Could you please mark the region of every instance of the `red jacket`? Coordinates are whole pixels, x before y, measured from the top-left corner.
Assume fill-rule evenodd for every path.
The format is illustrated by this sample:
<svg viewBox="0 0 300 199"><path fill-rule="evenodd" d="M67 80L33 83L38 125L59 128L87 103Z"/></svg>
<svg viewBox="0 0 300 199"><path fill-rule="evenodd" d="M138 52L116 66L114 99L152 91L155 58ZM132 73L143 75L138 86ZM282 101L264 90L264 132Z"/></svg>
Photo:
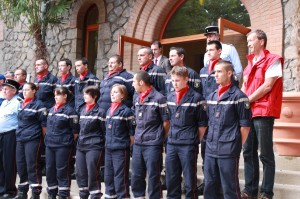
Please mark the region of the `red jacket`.
<svg viewBox="0 0 300 199"><path fill-rule="evenodd" d="M248 64L243 73L244 77L246 77L246 81L244 83L246 94L248 97L263 84L265 80L265 73L270 66L279 58L283 67L283 58L279 56L274 54L270 54L269 50L264 50L261 57L259 61L257 61L253 66L253 62L254 55L252 54L247 56ZM269 116L273 117L278 118L280 117L282 101L282 97L283 87L282 76L276 80L271 91L261 98L256 101L251 103L252 117Z"/></svg>

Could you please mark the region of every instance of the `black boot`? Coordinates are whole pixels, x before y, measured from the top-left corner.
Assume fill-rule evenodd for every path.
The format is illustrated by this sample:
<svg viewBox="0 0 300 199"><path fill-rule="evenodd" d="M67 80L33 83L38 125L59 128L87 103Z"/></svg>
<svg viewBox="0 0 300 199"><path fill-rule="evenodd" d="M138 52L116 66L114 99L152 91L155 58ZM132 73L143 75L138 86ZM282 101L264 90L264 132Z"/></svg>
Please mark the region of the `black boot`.
<svg viewBox="0 0 300 199"><path fill-rule="evenodd" d="M18 192L17 196L13 198L16 199L27 199L27 193L23 192Z"/></svg>
<svg viewBox="0 0 300 199"><path fill-rule="evenodd" d="M30 199L40 199L40 195L34 194L33 193Z"/></svg>

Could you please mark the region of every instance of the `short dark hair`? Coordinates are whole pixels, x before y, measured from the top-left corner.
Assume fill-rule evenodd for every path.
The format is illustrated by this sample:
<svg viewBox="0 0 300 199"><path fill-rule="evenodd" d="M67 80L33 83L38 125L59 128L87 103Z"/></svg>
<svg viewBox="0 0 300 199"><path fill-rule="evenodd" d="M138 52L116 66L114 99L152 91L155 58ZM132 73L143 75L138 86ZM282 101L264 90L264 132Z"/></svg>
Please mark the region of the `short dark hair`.
<svg viewBox="0 0 300 199"><path fill-rule="evenodd" d="M55 93L58 95L65 95L69 96L70 94L69 90L65 87L58 87L55 89Z"/></svg>
<svg viewBox="0 0 300 199"><path fill-rule="evenodd" d="M14 71L20 70L22 75L27 76L27 71L25 69L19 68Z"/></svg>
<svg viewBox="0 0 300 199"><path fill-rule="evenodd" d="M172 47L171 46L170 51L173 50L175 50L176 51L178 56L184 55L183 61L185 61L186 55L187 54L184 48L180 47Z"/></svg>
<svg viewBox="0 0 300 199"><path fill-rule="evenodd" d="M123 65L123 59L120 55L116 54L110 57L111 58L115 58L117 63L122 63L122 67Z"/></svg>
<svg viewBox="0 0 300 199"><path fill-rule="evenodd" d="M255 33L258 39L260 40L264 40L264 48L266 48L267 44L267 37L266 33L262 30L261 29L256 29L258 30L251 31L250 34L249 32L247 36L248 36L253 33Z"/></svg>
<svg viewBox="0 0 300 199"><path fill-rule="evenodd" d="M82 64L87 65L88 65L88 61L87 58L83 57L75 60L78 61L82 61Z"/></svg>
<svg viewBox="0 0 300 199"><path fill-rule="evenodd" d="M30 89L33 90L37 91L38 89L37 85L31 82L27 82L23 85L29 85Z"/></svg>
<svg viewBox="0 0 300 199"><path fill-rule="evenodd" d="M49 63L46 58L40 58L35 61L42 60L43 62L43 64L48 65L49 65Z"/></svg>
<svg viewBox="0 0 300 199"><path fill-rule="evenodd" d="M153 41L151 45L156 45L160 48L162 48L162 45L160 41L154 40L156 41Z"/></svg>
<svg viewBox="0 0 300 199"><path fill-rule="evenodd" d="M126 100L128 96L128 92L126 86L121 84L114 84L111 89L111 92L113 88L116 87L118 88L121 94L123 94L124 98L123 96L122 101L125 101Z"/></svg>
<svg viewBox="0 0 300 199"><path fill-rule="evenodd" d="M221 65L222 64L227 72L230 71L234 72L233 64L229 61L223 60L222 59L220 60L215 64L217 65Z"/></svg>
<svg viewBox="0 0 300 199"><path fill-rule="evenodd" d="M98 87L97 86L93 86L94 85L90 86L86 86L88 87L84 88L83 93L85 93L89 95L96 100L94 101L97 102L100 97L100 91Z"/></svg>
<svg viewBox="0 0 300 199"><path fill-rule="evenodd" d="M214 40L212 41L210 41L206 44L209 45L215 45L215 46L217 50L222 49L222 45L220 41Z"/></svg>
<svg viewBox="0 0 300 199"><path fill-rule="evenodd" d="M152 85L151 84L151 79L150 75L145 71L141 70L139 71L135 74L137 79L140 80L141 80L148 86Z"/></svg>
<svg viewBox="0 0 300 199"><path fill-rule="evenodd" d="M187 68L183 66L184 67L178 66L174 66L170 72L171 75L175 75L183 77L188 77L188 70Z"/></svg>
<svg viewBox="0 0 300 199"><path fill-rule="evenodd" d="M72 68L72 64L71 60L70 60L67 58L63 58L59 61L65 61L67 66L70 66L70 70Z"/></svg>

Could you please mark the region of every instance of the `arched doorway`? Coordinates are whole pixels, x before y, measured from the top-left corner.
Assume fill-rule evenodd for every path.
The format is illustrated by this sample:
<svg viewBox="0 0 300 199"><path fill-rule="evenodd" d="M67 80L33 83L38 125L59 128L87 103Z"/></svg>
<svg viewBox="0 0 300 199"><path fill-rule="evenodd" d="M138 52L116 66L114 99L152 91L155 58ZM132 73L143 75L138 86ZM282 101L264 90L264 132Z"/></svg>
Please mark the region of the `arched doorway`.
<svg viewBox="0 0 300 199"><path fill-rule="evenodd" d="M85 15L84 25L83 34L85 39L84 40L83 49L84 55L88 60L89 65L88 66L90 71L92 71L95 75L96 73L96 69L95 65L97 56L98 42L98 35L99 23L98 19L99 13L98 9L96 5L92 5L87 11Z"/></svg>

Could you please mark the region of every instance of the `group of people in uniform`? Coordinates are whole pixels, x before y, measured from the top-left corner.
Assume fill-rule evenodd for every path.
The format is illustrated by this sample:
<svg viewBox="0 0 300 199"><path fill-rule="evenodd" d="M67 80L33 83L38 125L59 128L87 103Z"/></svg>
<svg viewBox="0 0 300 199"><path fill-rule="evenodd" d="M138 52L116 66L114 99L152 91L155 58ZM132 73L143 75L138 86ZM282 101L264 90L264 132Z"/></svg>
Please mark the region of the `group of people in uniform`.
<svg viewBox="0 0 300 199"><path fill-rule="evenodd" d="M262 30L252 31L247 37L249 50L248 63L243 73L236 49L232 45L224 44L219 41L218 27L210 26L205 29L207 45L204 61L204 65L199 74L185 64L186 52L182 47L170 47L169 58L163 57L161 43L155 40L150 47L141 47L137 54L140 70L133 75L124 69L121 55L115 55L110 58L108 64L109 72L101 81L88 70L88 62L84 57L75 61L75 66L78 77L71 75L72 62L68 59L62 59L58 65L61 75L58 79L48 71L48 62L44 59L40 59L35 62L36 76L33 82L26 82L26 71L22 69L15 70L15 80L0 76L1 90L4 99L0 107L0 198L26 199L30 187L32 191L31 199L39 199L42 190L41 153L45 152L46 175L48 199L58 198L62 199L70 197L72 157L76 151L75 170L80 199L96 199L101 198L101 178L104 177L105 189L104 198L130 198L130 187L134 198L163 198L161 176L162 167L165 166L167 198L173 199L182 198L181 180L184 181L185 198L198 198L197 183L197 163L200 142L203 161L204 181L203 186L205 199L261 198L266 199L273 197L275 166L272 138L274 118L278 118L281 110L282 90L282 68L283 60L280 56L271 54L266 50L267 36ZM242 145L245 162L245 188L240 192L238 173L240 154L242 150ZM258 146L261 150L260 157L264 166L263 183L259 193L258 184ZM15 186L17 170L20 180L17 191ZM241 90L238 84L244 78ZM100 167L104 167L104 173L102 177ZM129 172L131 166L131 177Z"/></svg>

